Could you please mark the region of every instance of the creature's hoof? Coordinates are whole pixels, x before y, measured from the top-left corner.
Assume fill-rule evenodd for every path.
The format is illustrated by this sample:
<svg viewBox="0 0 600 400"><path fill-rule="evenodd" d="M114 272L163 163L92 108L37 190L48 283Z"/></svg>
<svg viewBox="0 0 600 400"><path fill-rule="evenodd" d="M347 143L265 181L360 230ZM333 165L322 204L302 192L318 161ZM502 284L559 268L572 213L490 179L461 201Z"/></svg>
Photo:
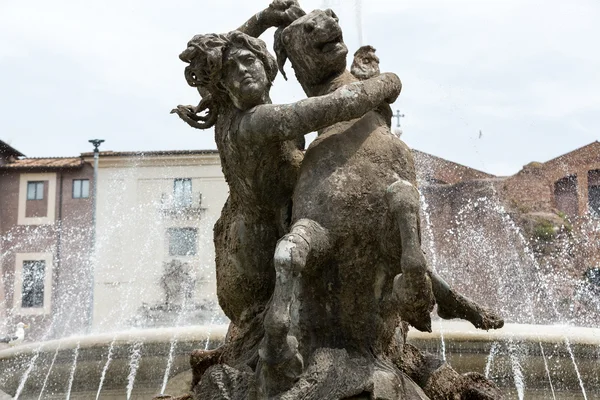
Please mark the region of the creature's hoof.
<svg viewBox="0 0 600 400"><path fill-rule="evenodd" d="M504 320L499 316L490 310L484 309L482 312L478 321L474 321L472 322L475 327L479 329L485 330L494 329L501 329L504 325Z"/></svg>
<svg viewBox="0 0 600 400"><path fill-rule="evenodd" d="M437 314L443 319L452 319L457 318L464 319L472 323L476 328L484 330L495 329L499 329L503 327L505 320L492 310L484 307L469 299L451 290L451 296L447 296L446 301L440 300L437 304Z"/></svg>
<svg viewBox="0 0 600 400"><path fill-rule="evenodd" d="M421 319L417 319L417 316L410 316L410 319L406 319L407 322L416 329L422 332L426 332L431 333L432 331L432 324L430 316L424 317L419 318ZM402 318L404 319L405 317L402 313Z"/></svg>
<svg viewBox="0 0 600 400"><path fill-rule="evenodd" d="M431 332L431 319L430 315L435 304L431 282L427 274L415 273L404 273L395 277L394 282L394 292L399 302L399 311L401 318L420 331Z"/></svg>

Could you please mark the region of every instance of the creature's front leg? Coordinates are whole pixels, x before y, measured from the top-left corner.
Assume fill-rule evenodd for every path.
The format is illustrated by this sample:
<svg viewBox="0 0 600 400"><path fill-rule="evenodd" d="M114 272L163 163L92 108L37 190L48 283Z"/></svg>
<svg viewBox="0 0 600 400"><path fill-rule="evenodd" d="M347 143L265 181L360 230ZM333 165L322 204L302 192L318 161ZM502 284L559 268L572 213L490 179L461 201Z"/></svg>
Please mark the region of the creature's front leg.
<svg viewBox="0 0 600 400"><path fill-rule="evenodd" d="M284 236L278 243L276 247L274 261L276 273L276 283L270 306L266 313L264 322L265 336L260 348L259 354L263 364L260 375L260 389L265 397L270 397L289 389L295 382L303 370L303 359L299 352L297 339L289 334L291 322L290 309L295 286L299 276L305 268L309 255L325 248L329 242L327 231L314 221L306 219L302 219L294 223L289 233Z"/></svg>
<svg viewBox="0 0 600 400"><path fill-rule="evenodd" d="M400 316L418 330L431 332L431 313L435 304L431 283L428 273L427 263L420 245L419 226L419 210L420 206L419 193L416 187L406 180L399 180L388 187L386 194L386 199L389 209L392 213L394 221L400 231L402 248L401 263L402 273L394 278L394 291L400 302Z"/></svg>
<svg viewBox="0 0 600 400"><path fill-rule="evenodd" d="M503 328L504 322L503 318L495 311L482 306L453 289L438 275L434 271L429 271L433 289L437 305L437 312L440 317L444 319L450 319L459 318L464 319L470 322L477 328L486 330Z"/></svg>

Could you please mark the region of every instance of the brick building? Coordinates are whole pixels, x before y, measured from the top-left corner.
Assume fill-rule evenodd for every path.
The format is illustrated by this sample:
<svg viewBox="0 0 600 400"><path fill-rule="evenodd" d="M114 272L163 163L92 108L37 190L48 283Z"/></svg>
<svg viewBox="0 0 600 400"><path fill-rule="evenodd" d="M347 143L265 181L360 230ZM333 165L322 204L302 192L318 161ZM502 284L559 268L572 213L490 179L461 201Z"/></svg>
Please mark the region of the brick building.
<svg viewBox="0 0 600 400"><path fill-rule="evenodd" d="M426 153L413 149L412 151L415 163L418 181L431 184L455 184L460 182L481 179L486 179L495 178L495 176L451 161Z"/></svg>
<svg viewBox="0 0 600 400"><path fill-rule="evenodd" d="M525 166L517 174L506 178L502 187L502 193L505 198L527 211L540 211L556 209L570 216L581 216L589 212L591 213L600 214L600 143L596 141L543 163L533 162Z"/></svg>
<svg viewBox="0 0 600 400"><path fill-rule="evenodd" d="M44 332L51 336L61 334L58 330L67 325L71 331L82 330L88 323L89 261L92 215L91 189L94 168L80 157L64 158L27 158L21 153L0 140L0 265L1 269L0 294L0 319L7 322L26 321L32 326L30 337L37 337Z"/></svg>

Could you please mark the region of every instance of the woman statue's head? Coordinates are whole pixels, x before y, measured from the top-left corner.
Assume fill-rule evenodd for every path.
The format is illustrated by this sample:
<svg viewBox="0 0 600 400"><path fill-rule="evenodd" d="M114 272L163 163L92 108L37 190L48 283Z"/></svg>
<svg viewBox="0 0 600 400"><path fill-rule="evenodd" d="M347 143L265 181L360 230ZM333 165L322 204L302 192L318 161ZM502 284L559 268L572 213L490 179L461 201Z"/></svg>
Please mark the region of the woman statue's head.
<svg viewBox="0 0 600 400"><path fill-rule="evenodd" d="M268 51L265 44L262 40L251 37L238 31L233 31L224 35L216 34L196 35L188 43L187 49L180 54L180 59L190 64L185 68L185 76L188 84L194 87L206 88L217 102L221 103L230 100L238 108L244 110L269 101L268 93L278 71L276 60Z"/></svg>

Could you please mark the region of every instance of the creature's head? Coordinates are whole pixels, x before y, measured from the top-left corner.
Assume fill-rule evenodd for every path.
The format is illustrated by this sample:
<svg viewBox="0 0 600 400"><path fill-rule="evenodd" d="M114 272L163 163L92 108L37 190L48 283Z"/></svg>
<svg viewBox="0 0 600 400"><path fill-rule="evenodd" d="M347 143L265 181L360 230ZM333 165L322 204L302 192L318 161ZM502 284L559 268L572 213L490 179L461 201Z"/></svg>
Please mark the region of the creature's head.
<svg viewBox="0 0 600 400"><path fill-rule="evenodd" d="M375 54L376 49L369 45L360 47L354 54L354 59L351 68L351 72L357 79L364 80L376 76L380 74L379 63L379 58Z"/></svg>
<svg viewBox="0 0 600 400"><path fill-rule="evenodd" d="M346 57L348 50L343 41L342 31L337 17L333 11L329 10L316 10L298 19L285 28L281 28L276 32L275 47L280 71L284 74L283 67L287 58L289 58L298 80L306 91L307 87L323 83L331 77L341 74L346 68Z"/></svg>
<svg viewBox="0 0 600 400"><path fill-rule="evenodd" d="M268 51L265 44L262 40L251 37L238 31L234 31L224 35L215 34L199 35L194 36L188 43L187 48L180 56L181 60L190 64L185 69L185 76L189 86L206 88L217 101L229 98L239 109L247 109L263 102L268 96L269 91L277 73L276 61Z"/></svg>

